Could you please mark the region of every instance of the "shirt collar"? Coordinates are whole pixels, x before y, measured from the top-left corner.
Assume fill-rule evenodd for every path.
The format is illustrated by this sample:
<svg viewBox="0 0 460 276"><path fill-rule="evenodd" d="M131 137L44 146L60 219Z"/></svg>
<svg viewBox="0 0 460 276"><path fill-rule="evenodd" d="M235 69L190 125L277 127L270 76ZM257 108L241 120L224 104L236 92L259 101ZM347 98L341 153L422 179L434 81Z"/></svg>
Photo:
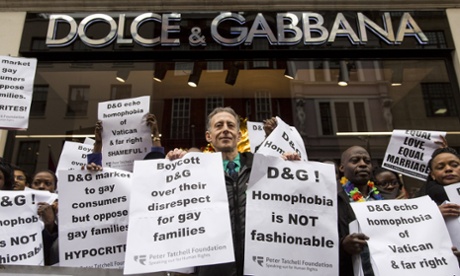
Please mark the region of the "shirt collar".
<svg viewBox="0 0 460 276"><path fill-rule="evenodd" d="M240 156L239 152L238 155L236 157L233 161L236 165L235 170L236 172L240 172L239 171L241 167ZM230 160L223 160L223 167L225 172L229 171L228 170L227 168L227 164L228 164Z"/></svg>

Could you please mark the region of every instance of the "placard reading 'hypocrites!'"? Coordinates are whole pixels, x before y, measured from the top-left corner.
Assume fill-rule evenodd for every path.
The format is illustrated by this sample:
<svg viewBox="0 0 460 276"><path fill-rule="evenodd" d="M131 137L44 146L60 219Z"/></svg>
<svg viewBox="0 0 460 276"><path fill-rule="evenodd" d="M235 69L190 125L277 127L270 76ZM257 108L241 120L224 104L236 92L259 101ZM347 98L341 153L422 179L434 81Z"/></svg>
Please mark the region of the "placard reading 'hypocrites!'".
<svg viewBox="0 0 460 276"><path fill-rule="evenodd" d="M245 275L319 275L338 275L338 244L337 221L337 185L335 177L335 170L333 165L316 162L298 161L286 161L279 157L255 154L253 163L258 165L253 166L247 192L245 246L245 262L244 271Z"/></svg>
<svg viewBox="0 0 460 276"><path fill-rule="evenodd" d="M405 175L425 181L429 173L428 163L434 150L440 146L434 143L440 141L440 136L445 136L447 132L414 130L394 130L390 141L388 145L382 165L382 167Z"/></svg>
<svg viewBox="0 0 460 276"><path fill-rule="evenodd" d="M0 56L0 128L11 129L27 129L32 98L34 80L37 64L37 60L33 58L18 58L6 56Z"/></svg>
<svg viewBox="0 0 460 276"><path fill-rule="evenodd" d="M128 217L129 197L131 185L131 173L105 167L101 172L94 172L71 170L58 172L60 189L59 214L59 243L60 265L65 266L101 268L122 268L124 264L124 257L126 249L126 240L128 228Z"/></svg>
<svg viewBox="0 0 460 276"><path fill-rule="evenodd" d="M165 159L138 161L134 162L133 183L131 196L130 215L128 239L124 273L129 274L154 272L159 271L170 271L174 269L234 261L228 202L223 173L221 153L189 153L182 158L172 161Z"/></svg>
<svg viewBox="0 0 460 276"><path fill-rule="evenodd" d="M117 100L99 103L98 114L98 119L103 122L102 141L103 147L102 151L103 155L103 166L130 171L132 171L134 160L142 160L151 149L152 144L150 128L147 126L145 117L149 110L150 96L121 100Z"/></svg>
<svg viewBox="0 0 460 276"><path fill-rule="evenodd" d="M0 213L2 214L0 220L0 264L31 265L44 265L44 257L42 239L42 228L37 214L36 197L34 193L30 191L0 191Z"/></svg>

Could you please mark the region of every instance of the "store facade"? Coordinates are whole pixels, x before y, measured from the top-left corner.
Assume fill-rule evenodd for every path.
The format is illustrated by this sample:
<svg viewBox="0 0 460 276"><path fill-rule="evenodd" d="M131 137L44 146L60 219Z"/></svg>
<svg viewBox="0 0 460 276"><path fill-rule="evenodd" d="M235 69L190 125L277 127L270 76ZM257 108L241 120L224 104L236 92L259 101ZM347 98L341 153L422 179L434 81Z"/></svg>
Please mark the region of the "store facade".
<svg viewBox="0 0 460 276"><path fill-rule="evenodd" d="M0 35L9 41L1 50L0 54L36 58L38 62L29 130L2 132L1 141L4 157L32 172L49 166L50 156L57 160L65 140L80 141L93 133L99 102L150 95L150 110L159 120L163 144L167 150L176 147L207 147L204 137L207 113L217 106L231 106L246 120L259 122L272 116L279 116L286 122L296 127L304 140L310 160L339 160L342 151L353 144L368 148L377 166L381 161L393 129L443 130L448 132L449 145L460 148L459 129L460 103L458 59L456 52L460 24L453 24L460 12L456 10L402 11L371 10L355 11L348 10L278 11L273 7L266 11L216 12L212 11L176 12L129 11L73 12L4 12L1 20L16 23L0 26ZM416 189L421 183L407 178L408 185ZM346 86L338 85L339 77L346 81ZM187 84L195 78L196 88ZM117 76L124 77L125 82L118 82ZM153 77L161 78L161 82L155 81Z"/></svg>

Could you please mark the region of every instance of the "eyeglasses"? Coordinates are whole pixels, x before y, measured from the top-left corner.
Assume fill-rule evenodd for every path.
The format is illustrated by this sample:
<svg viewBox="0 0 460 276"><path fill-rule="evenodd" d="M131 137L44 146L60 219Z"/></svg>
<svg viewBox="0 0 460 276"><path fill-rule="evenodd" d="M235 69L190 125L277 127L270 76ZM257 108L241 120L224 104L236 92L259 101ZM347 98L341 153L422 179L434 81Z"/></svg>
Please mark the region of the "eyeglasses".
<svg viewBox="0 0 460 276"><path fill-rule="evenodd" d="M27 179L26 178L25 176L15 176L15 178L14 176L15 180L23 181Z"/></svg>
<svg viewBox="0 0 460 276"><path fill-rule="evenodd" d="M398 186L400 183L397 181L393 181L389 182L385 182L383 183L379 182L375 182L376 185L380 187L385 188L389 187L390 185L394 186Z"/></svg>

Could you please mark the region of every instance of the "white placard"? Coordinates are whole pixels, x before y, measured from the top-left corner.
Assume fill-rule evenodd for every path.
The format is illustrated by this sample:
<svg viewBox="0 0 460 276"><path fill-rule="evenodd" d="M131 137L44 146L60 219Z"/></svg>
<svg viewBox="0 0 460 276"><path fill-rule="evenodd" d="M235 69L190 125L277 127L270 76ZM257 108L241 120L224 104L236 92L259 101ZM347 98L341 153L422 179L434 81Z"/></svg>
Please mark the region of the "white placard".
<svg viewBox="0 0 460 276"><path fill-rule="evenodd" d="M93 145L91 145L75 142L65 141L58 163L56 171L63 170L81 170L82 166L86 165L87 161L87 155L92 153Z"/></svg>
<svg viewBox="0 0 460 276"><path fill-rule="evenodd" d="M428 162L431 158L433 151L440 147L435 142L440 141L440 136L445 136L447 132L415 130L394 130L387 148L383 162L382 167L405 175L411 177L425 181L429 173Z"/></svg>
<svg viewBox="0 0 460 276"><path fill-rule="evenodd" d="M459 275L459 264L451 249L452 245L446 226L437 206L428 196L418 198L402 200L388 200L351 203L362 232L369 237L368 243L370 254L379 275L406 276L419 275Z"/></svg>
<svg viewBox="0 0 460 276"><path fill-rule="evenodd" d="M46 203L50 205L54 203L58 198L58 194L56 193L52 193L46 190L38 190L32 189L28 187L25 187L24 191L33 192L36 204L37 203L42 202Z"/></svg>
<svg viewBox="0 0 460 276"><path fill-rule="evenodd" d="M453 245L459 249L460 249L460 217L451 217L453 216L445 218L446 225L448 229ZM452 203L459 204L460 206L460 183L454 183L456 184L452 184L445 186L443 186L448 196L450 202Z"/></svg>
<svg viewBox="0 0 460 276"><path fill-rule="evenodd" d="M33 58L21 58L6 56L0 56L0 128L9 129L27 129L28 125L31 102L32 101L33 87L37 64L37 59Z"/></svg>
<svg viewBox="0 0 460 276"><path fill-rule="evenodd" d="M338 275L338 251L337 208L337 186L334 166L330 164L302 161L285 161L278 157L255 154L253 167L247 192L245 247L245 258L244 275Z"/></svg>
<svg viewBox="0 0 460 276"><path fill-rule="evenodd" d="M83 143L84 144L90 145L94 145L95 141L94 139L87 137L86 137Z"/></svg>
<svg viewBox="0 0 460 276"><path fill-rule="evenodd" d="M450 202L455 203L460 205L460 183L453 183L455 184L450 184L442 187L445 189L445 190Z"/></svg>
<svg viewBox="0 0 460 276"><path fill-rule="evenodd" d="M159 159L155 160L136 161L134 165L133 181L127 249L124 273L127 274L169 271L180 268L234 261L233 247L227 194L224 179L221 153L189 153L182 158L172 161Z"/></svg>
<svg viewBox="0 0 460 276"><path fill-rule="evenodd" d="M147 126L145 115L149 112L150 96L143 97L111 101L99 103L98 114L98 119L103 122L102 140L103 150L102 163L103 167L108 167L130 171L132 171L134 160L142 160L151 149L152 144L151 137L151 129Z"/></svg>
<svg viewBox="0 0 460 276"><path fill-rule="evenodd" d="M59 221L59 250L61 266L81 267L104 268L123 268L126 248L126 241L128 226L129 195L131 188L131 173L104 167L104 171L96 172L69 170L65 171L58 171L60 182Z"/></svg>
<svg viewBox="0 0 460 276"><path fill-rule="evenodd" d="M256 148L264 141L265 137L265 132L263 128L264 123L260 122L255 122L247 121L248 137L249 138L250 150L253 154L254 153Z"/></svg>
<svg viewBox="0 0 460 276"><path fill-rule="evenodd" d="M44 265L44 252L42 240L42 225L37 214L37 209L36 205L37 201L33 190L31 191L0 191L0 211L1 215L0 220L0 264L29 265Z"/></svg>
<svg viewBox="0 0 460 276"><path fill-rule="evenodd" d="M295 128L288 125L280 118L276 116L277 122L277 126L267 138L263 142L259 148L257 152L266 155L279 156L286 152L297 152L300 156L302 160L307 161L308 159L307 154L303 140L301 136Z"/></svg>

